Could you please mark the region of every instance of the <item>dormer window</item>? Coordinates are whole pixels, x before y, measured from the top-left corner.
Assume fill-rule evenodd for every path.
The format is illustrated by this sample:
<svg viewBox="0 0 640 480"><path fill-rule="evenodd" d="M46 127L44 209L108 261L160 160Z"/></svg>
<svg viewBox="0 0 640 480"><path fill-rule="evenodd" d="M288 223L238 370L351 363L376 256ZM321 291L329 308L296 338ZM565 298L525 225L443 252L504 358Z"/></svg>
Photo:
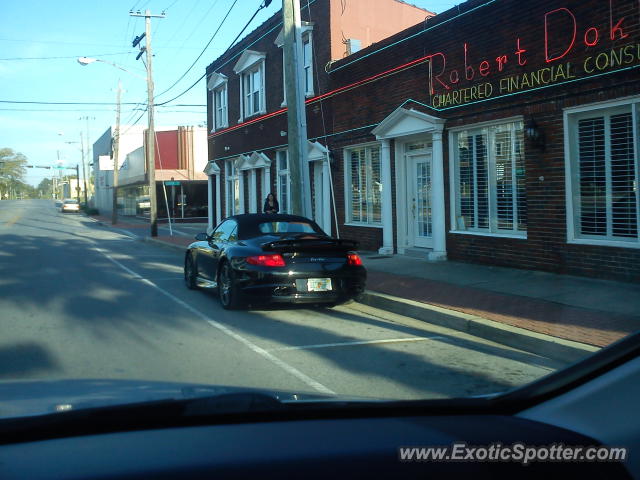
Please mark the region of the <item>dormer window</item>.
<svg viewBox="0 0 640 480"><path fill-rule="evenodd" d="M264 63L266 54L249 50L245 50L234 67L234 72L238 74L240 79L240 121L257 114L261 114L266 112Z"/></svg>

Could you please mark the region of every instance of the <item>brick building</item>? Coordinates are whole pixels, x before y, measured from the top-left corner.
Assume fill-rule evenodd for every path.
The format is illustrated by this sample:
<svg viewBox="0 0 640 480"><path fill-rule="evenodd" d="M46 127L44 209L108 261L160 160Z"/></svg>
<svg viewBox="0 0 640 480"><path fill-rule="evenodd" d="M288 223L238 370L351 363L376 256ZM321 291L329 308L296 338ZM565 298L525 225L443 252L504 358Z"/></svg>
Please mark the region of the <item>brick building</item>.
<svg viewBox="0 0 640 480"><path fill-rule="evenodd" d="M306 104L310 138L318 149L330 152L337 218L334 224L342 236L359 238L363 249L508 266L635 281L640 281L639 193L640 105L640 8L636 0L542 0L523 7L517 0L470 0L438 16L424 18L417 24L323 67L320 83ZM225 156L224 150L241 153L256 165L261 154L275 161L265 143L285 148L286 116L278 114L251 124L240 117L234 137L214 133L210 138L210 167ZM320 32L318 16L313 26L315 49L329 48Z"/></svg>
<svg viewBox="0 0 640 480"><path fill-rule="evenodd" d="M155 166L156 194L159 220L167 219L167 208L172 219L198 219L203 222L207 217L207 177L203 172L207 164L207 132L205 128L189 126L169 127L157 126L156 131ZM149 216L149 189L146 158L146 127L136 126L121 126L118 166L118 214ZM94 159L93 165L96 190L94 205L102 212L111 212L113 203L113 146L114 128L110 126L93 145ZM172 185L163 185L169 181Z"/></svg>
<svg viewBox="0 0 640 480"><path fill-rule="evenodd" d="M290 178L288 166L286 101L284 92L282 15L278 12L207 68L207 94L209 137L209 166L205 171L210 177L209 185L210 205L210 223L215 224L222 218L235 213L261 211L264 199L270 191L277 195L282 211L288 211L290 204ZM307 108L309 176L313 198L313 216L325 230L331 231L330 174L327 161L327 143L324 136L331 114L320 100L320 93L328 91L330 79L325 70L325 66L432 16L430 12L397 0L376 0L374 10L369 0L315 0L301 3L303 55Z"/></svg>

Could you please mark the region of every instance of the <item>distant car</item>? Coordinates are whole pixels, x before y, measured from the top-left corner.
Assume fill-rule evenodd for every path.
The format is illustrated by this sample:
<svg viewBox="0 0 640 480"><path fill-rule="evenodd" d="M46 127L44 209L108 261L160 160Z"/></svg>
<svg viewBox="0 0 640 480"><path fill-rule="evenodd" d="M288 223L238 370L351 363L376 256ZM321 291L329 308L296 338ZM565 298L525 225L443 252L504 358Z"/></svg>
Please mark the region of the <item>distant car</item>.
<svg viewBox="0 0 640 480"><path fill-rule="evenodd" d="M137 199L137 202L136 207L137 213L141 213L150 210L150 197L148 196L142 196Z"/></svg>
<svg viewBox="0 0 640 480"><path fill-rule="evenodd" d="M58 199L56 199L55 202L55 206L56 208L60 208L61 207L63 203L62 200Z"/></svg>
<svg viewBox="0 0 640 480"><path fill-rule="evenodd" d="M61 213L72 212L76 212L77 214L80 210L80 205L78 201L74 199L64 199L61 204L60 209Z"/></svg>
<svg viewBox="0 0 640 480"><path fill-rule="evenodd" d="M356 297L364 291L366 280L366 270L355 250L359 242L330 237L314 222L304 217L280 214L244 214L230 217L217 226L211 235L200 233L186 251L184 265L184 280L188 288L217 288L221 304L226 309L233 309L246 304L283 302L334 305L346 302Z"/></svg>

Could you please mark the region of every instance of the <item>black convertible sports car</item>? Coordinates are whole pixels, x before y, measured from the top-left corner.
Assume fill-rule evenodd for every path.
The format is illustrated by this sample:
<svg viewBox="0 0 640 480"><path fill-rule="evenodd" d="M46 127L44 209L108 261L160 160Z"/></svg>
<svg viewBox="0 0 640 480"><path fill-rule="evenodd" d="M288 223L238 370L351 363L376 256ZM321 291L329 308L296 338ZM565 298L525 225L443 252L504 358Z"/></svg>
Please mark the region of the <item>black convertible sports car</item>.
<svg viewBox="0 0 640 480"><path fill-rule="evenodd" d="M185 255L184 268L184 277L187 288L217 288L220 300L224 308L231 309L247 304L277 302L307 303L336 305L352 299L364 291L366 279L366 271L359 256L355 252L358 242L330 237L314 222L304 217L280 214L244 214L230 217L220 223L210 235L203 233L196 235L196 241L189 246Z"/></svg>

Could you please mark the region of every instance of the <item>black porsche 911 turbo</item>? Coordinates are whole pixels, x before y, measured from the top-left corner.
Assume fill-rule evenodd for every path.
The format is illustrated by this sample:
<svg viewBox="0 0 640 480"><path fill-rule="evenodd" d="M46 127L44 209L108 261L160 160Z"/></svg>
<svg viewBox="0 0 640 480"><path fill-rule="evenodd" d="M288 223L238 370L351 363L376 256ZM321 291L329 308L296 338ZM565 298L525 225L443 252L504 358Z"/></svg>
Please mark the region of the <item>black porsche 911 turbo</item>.
<svg viewBox="0 0 640 480"><path fill-rule="evenodd" d="M189 245L185 255L184 268L184 277L187 288L217 288L222 306L227 309L237 308L241 305L283 302L335 305L346 302L356 297L364 291L366 279L366 270L355 250L359 245L356 241L329 237L314 221L299 216L280 214L243 214L229 217L219 224L211 234L201 233L195 236L196 242Z"/></svg>

